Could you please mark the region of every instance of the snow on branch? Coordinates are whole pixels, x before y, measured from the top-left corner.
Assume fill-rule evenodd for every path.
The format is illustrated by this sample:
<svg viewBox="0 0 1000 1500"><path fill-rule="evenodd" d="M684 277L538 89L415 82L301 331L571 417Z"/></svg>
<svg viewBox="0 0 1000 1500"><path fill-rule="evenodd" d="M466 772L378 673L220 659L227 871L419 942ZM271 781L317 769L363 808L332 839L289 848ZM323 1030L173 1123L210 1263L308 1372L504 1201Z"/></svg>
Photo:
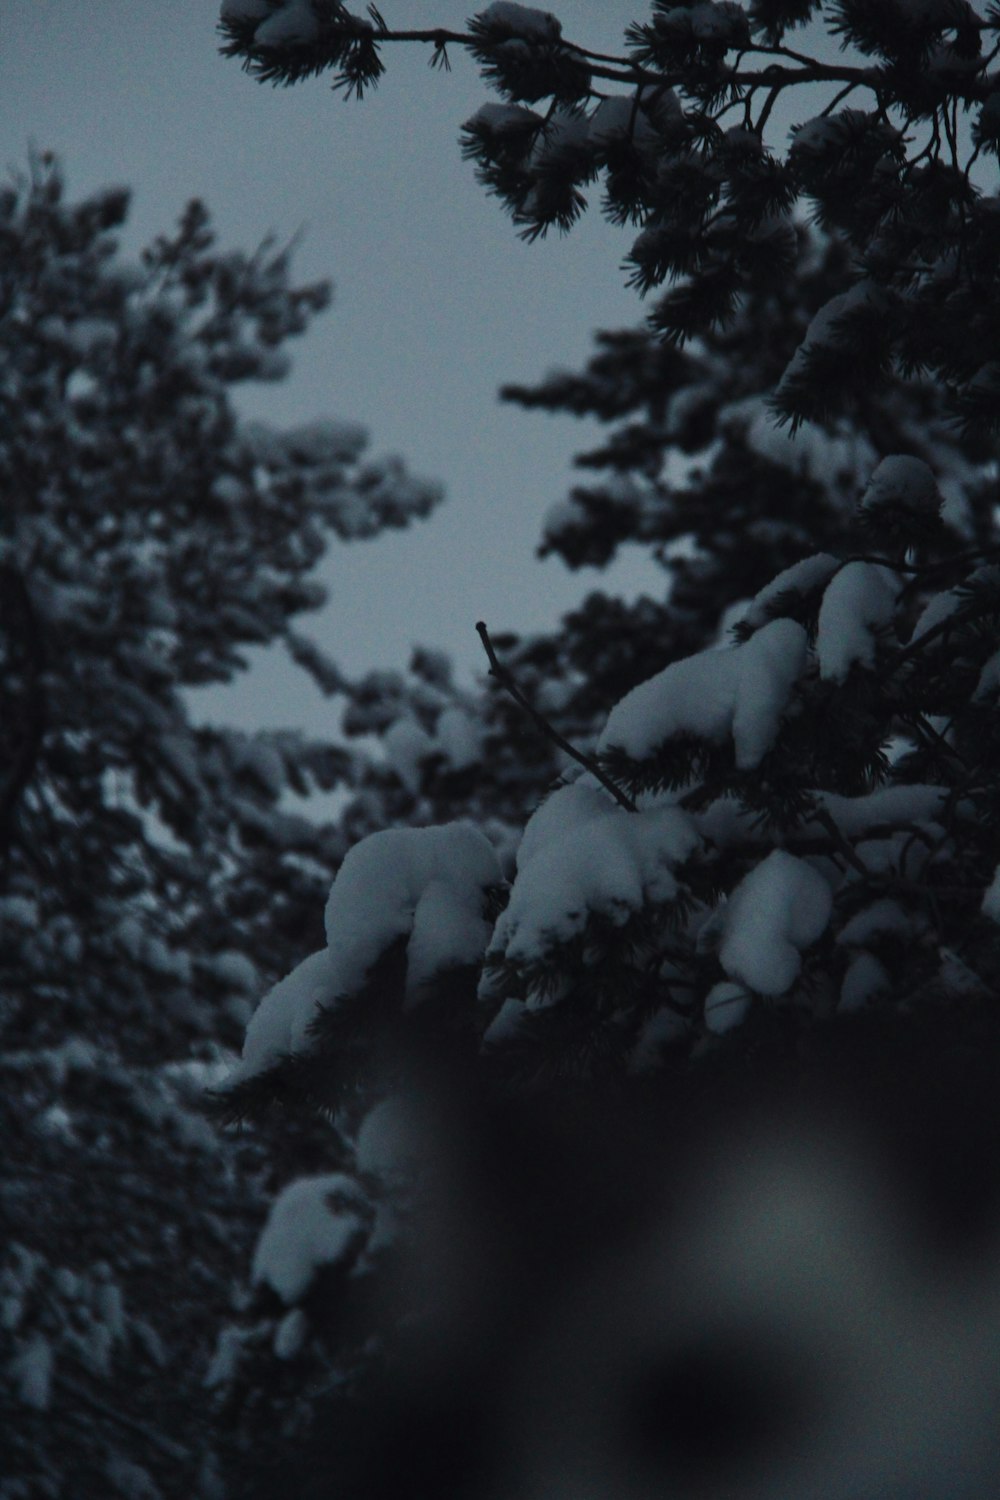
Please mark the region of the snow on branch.
<svg viewBox="0 0 1000 1500"><path fill-rule="evenodd" d="M405 945L404 1006L416 1004L432 980L443 971L480 962L491 931L483 915L484 894L503 880L495 850L483 834L467 822L442 827L389 829L372 834L348 851L331 889L324 916L328 946L308 958L263 997L247 1028L242 1058L227 1078L225 1090L231 1090L296 1054L308 1053L316 1021L361 989L377 962L400 941Z"/></svg>
<svg viewBox="0 0 1000 1500"><path fill-rule="evenodd" d="M744 644L705 652L672 664L625 696L611 712L598 742L598 754L616 749L635 761L645 759L671 737L687 734L716 743L732 738L737 766L747 770L757 765L776 740L781 717L806 663L807 637L803 627L791 619L776 619L764 626Z"/></svg>

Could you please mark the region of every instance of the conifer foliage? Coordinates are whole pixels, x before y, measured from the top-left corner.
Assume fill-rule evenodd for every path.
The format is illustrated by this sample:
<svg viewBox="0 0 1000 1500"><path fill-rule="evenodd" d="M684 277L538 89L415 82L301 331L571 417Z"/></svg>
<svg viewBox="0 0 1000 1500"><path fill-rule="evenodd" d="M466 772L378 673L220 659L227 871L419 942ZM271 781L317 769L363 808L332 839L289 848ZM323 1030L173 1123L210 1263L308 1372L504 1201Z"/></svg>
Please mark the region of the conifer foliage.
<svg viewBox="0 0 1000 1500"><path fill-rule="evenodd" d="M43 156L0 192L0 964L4 1161L0 1181L4 1233L0 1259L2 1493L10 1496L193 1494L210 1483L213 1440L199 1414L211 1308L224 1304L233 1253L260 1220L259 1159L235 1149L205 1118L201 1096L222 1048L238 1040L253 994L295 960L343 851L338 832L289 813L284 793L350 784L358 759L340 746L291 732L250 735L193 723L185 689L233 679L251 646L281 642L335 693L340 674L294 626L324 595L311 573L332 538L356 539L427 514L439 493L392 463L366 463L362 430L329 420L289 431L241 421L232 400L240 381L278 381L288 369L285 347L329 301L326 285L294 286L287 252L267 244L254 255L220 252L203 205L196 203L132 265L116 251L129 195L115 189L67 202L57 162Z"/></svg>
<svg viewBox="0 0 1000 1500"><path fill-rule="evenodd" d="M425 42L441 57L449 45L468 49L499 100L484 105L463 127L463 147L488 190L498 196L526 238L570 228L586 206L585 188L601 183L603 212L614 222L639 229L628 255L631 281L644 295L668 284L652 310L651 323L666 339L680 343L726 321L749 286L784 279L795 251L788 212L798 202L854 251L850 272L812 325L774 393L777 413L792 424L848 408L861 380L877 379L893 367L936 374L962 418L994 426L998 414L993 321L998 259L995 214L970 174L976 160L998 154L1000 97L992 68L1000 22L995 5L980 14L969 1L829 0L825 5L656 0L650 20L630 25L621 57L597 55L566 38L556 17L522 5L492 3L473 19L467 32L395 30L374 9L364 18L325 0L227 0L221 9L226 48L260 79L281 84L333 69L337 86L359 94L378 80L393 42ZM795 49L795 28L812 16L847 53L833 62ZM789 100L797 119L787 151L772 141L767 128L777 101ZM809 115L798 100L816 101L818 84L825 100Z"/></svg>
<svg viewBox="0 0 1000 1500"><path fill-rule="evenodd" d="M884 1017L906 1056L916 1026L925 1058L939 1045L996 1048L1000 963L1000 551L995 504L997 256L995 180L1000 11L953 0L661 3L629 29L621 58L601 57L567 40L554 16L515 4L491 4L461 33L404 31L321 0L224 0L225 47L259 77L284 84L328 68L353 93L375 83L393 42L468 49L498 96L464 125L463 149L527 238L573 225L598 179L607 216L634 233L629 274L640 293L658 293L646 330L603 337L587 372L508 393L525 405L593 412L622 424L587 464L607 477L549 515L542 544L574 565L605 562L625 540L656 548L673 588L663 602L588 601L560 641L484 639L497 688L530 702L552 741L574 739L578 755L535 800L506 869L474 791L463 822L460 791L435 779L431 742L388 745L410 793L449 813L444 826L384 829L351 848L327 900L325 943L261 1001L221 1097L234 1118L305 1108L333 1114L341 1131L334 1182L313 1184L297 1232L290 1199L279 1199L255 1266L255 1323L229 1332L228 1388L292 1347L318 1390L323 1367L357 1384L362 1336L330 1341L330 1318L378 1285L420 1200L407 1150L442 1135L421 1117L442 1056L467 1086L556 1094L569 1080L589 1091L685 1093L722 1058L753 1064L777 1033L792 1058L861 1015ZM776 103L802 98L787 150L772 138ZM831 62L812 29L799 49L794 29L810 21L845 49ZM807 235L795 215L804 207L821 231ZM379 1325L370 1349L398 1348ZM999 1160L995 1108L985 1135Z"/></svg>

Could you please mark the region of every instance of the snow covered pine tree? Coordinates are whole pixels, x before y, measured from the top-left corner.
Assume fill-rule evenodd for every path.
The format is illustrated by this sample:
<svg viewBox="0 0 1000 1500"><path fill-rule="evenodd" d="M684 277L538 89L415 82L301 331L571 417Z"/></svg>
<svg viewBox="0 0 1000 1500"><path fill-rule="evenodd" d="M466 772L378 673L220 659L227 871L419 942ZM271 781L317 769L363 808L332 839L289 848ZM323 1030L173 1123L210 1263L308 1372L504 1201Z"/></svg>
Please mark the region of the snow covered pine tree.
<svg viewBox="0 0 1000 1500"><path fill-rule="evenodd" d="M554 729L577 719L585 747L528 818L508 879L475 788L468 822L376 832L350 849L326 905L326 944L261 1001L223 1095L233 1116L314 1109L334 1114L340 1138L328 1172L286 1188L256 1249L252 1310L219 1344L218 1384L250 1412L280 1365L291 1428L309 1426L309 1396L328 1386L307 1494L470 1495L984 1496L1000 1490L996 1345L1000 1324L1000 1016L1000 550L995 511L1000 245L994 168L1000 140L1000 8L950 0L705 0L655 5L618 60L569 43L554 16L515 4L490 4L463 32L403 30L323 0L224 0L226 48L261 79L290 83L330 68L349 94L376 83L392 42L468 49L500 96L465 124L465 150L528 238L572 226L599 177L609 218L639 228L629 259L640 292L666 284L645 333L611 346L580 387L552 380L537 399L624 414L648 401L648 428L626 428L600 461L640 478L575 498L547 521L546 544L573 561L601 560L633 533L662 549L674 590L661 606L581 609L565 644L487 642L499 687L520 692L551 672L545 711ZM387 748L413 800L460 811L461 798L400 735ZM660 479L661 454L672 445L705 465ZM826 238L811 249L794 215L809 209ZM804 99L786 150L775 121Z"/></svg>
<svg viewBox="0 0 1000 1500"><path fill-rule="evenodd" d="M283 347L328 300L327 286L291 286L287 253L265 246L254 256L216 251L206 209L192 202L174 234L157 240L135 266L117 258L115 232L127 215L127 194L117 189L67 203L57 164L45 157L0 193L0 969L4 1158L0 1178L4 1231L0 1254L0 1493L6 1499L210 1494L215 1440L203 1407L211 1325L226 1302L234 1255L246 1254L263 1217L269 1171L258 1144L227 1139L204 1118L203 1090L225 1048L238 1039L254 991L284 971L318 928L318 904L344 851L338 833L287 811L283 791L351 784L361 758L294 733L248 734L193 724L183 689L231 680L245 665L245 647L281 641L334 693L340 675L293 626L323 595L310 573L333 535L351 540L426 514L439 495L393 462L365 464L363 431L330 421L287 432L239 421L230 394L240 380L280 380L288 365Z"/></svg>

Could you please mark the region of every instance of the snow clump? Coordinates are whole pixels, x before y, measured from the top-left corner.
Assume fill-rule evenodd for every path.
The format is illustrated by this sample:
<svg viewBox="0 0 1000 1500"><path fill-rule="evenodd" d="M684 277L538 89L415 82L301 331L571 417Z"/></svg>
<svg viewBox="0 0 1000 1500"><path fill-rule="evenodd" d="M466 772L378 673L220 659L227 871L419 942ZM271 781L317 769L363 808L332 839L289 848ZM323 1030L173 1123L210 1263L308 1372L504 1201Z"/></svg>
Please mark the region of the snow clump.
<svg viewBox="0 0 1000 1500"><path fill-rule="evenodd" d="M743 981L758 993L776 997L790 989L801 969L801 951L818 940L826 928L832 911L832 890L822 875L806 862L778 848L748 874L735 889L724 908L719 958L729 978Z"/></svg>
<svg viewBox="0 0 1000 1500"><path fill-rule="evenodd" d="M706 1028L716 1034L723 1034L737 1026L744 1020L750 1005L750 997L743 986L729 981L723 981L714 986L705 999L704 1014Z"/></svg>
<svg viewBox="0 0 1000 1500"><path fill-rule="evenodd" d="M941 499L932 469L922 460L910 455L893 455L883 459L874 470L860 504L862 510L876 511L883 509L903 510L911 515L939 514Z"/></svg>
<svg viewBox="0 0 1000 1500"><path fill-rule="evenodd" d="M309 957L265 995L247 1026L242 1058L227 1078L228 1088L259 1072L291 1053L306 1049L310 1026L321 1010L361 987L369 969L398 938L408 938L406 986L407 1004L418 1000L426 982L443 969L479 963L491 933L482 913L483 891L503 879L497 853L483 834L467 821L437 827L390 829L374 833L353 847L347 854L333 884L324 914L328 947Z"/></svg>
<svg viewBox="0 0 1000 1500"><path fill-rule="evenodd" d="M506 0L494 0L475 18L483 27L534 42L550 43L558 40L562 33L561 23L553 14Z"/></svg>
<svg viewBox="0 0 1000 1500"><path fill-rule="evenodd" d="M677 895L677 882L671 868L689 857L701 841L692 820L682 809L661 803L631 813L617 804L587 776L560 788L545 801L528 822L517 855L517 872L506 909L498 919L489 954L527 963L540 957L556 942L569 940L584 930L590 913L601 912L620 925L648 902L669 902Z"/></svg>
<svg viewBox="0 0 1000 1500"><path fill-rule="evenodd" d="M706 651L674 663L635 688L612 709L597 747L599 753L615 746L637 761L645 758L672 735L688 733L719 744L732 735L738 768L753 769L774 745L781 717L807 659L807 635L800 623L782 617L770 622L742 645Z"/></svg>
<svg viewBox="0 0 1000 1500"><path fill-rule="evenodd" d="M846 564L837 572L825 591L819 614L816 648L821 677L840 682L845 680L852 666L857 664L870 669L874 665L877 633L885 630L891 623L902 586L898 574L882 564L854 561Z"/></svg>
<svg viewBox="0 0 1000 1500"><path fill-rule="evenodd" d="M829 582L841 564L832 554L820 552L807 557L783 570L758 592L742 616L743 623L753 628L761 627L769 620L782 597L790 595L803 595Z"/></svg>
<svg viewBox="0 0 1000 1500"><path fill-rule="evenodd" d="M333 1003L341 991L337 966L329 950L322 950L305 959L287 976L265 994L247 1027L241 1061L232 1070L224 1084L229 1087L261 1071L284 1056L305 1048L309 1025L323 1008Z"/></svg>
<svg viewBox="0 0 1000 1500"><path fill-rule="evenodd" d="M370 1212L366 1197L356 1182L341 1173L299 1179L286 1187L275 1200L255 1249L252 1268L253 1284L267 1284L288 1306L298 1301L306 1291L320 1268L337 1264L354 1255L366 1237Z"/></svg>
<svg viewBox="0 0 1000 1500"><path fill-rule="evenodd" d="M320 29L318 20L310 0L284 0L283 4L256 27L254 34L255 46L276 49L311 45L318 38Z"/></svg>

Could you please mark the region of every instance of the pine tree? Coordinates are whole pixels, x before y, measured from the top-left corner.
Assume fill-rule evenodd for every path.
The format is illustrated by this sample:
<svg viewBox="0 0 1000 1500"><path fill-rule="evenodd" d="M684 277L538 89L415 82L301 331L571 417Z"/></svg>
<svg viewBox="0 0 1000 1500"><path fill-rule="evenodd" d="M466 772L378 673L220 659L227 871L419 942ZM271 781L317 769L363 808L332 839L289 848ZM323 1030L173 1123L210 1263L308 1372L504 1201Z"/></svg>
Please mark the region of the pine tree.
<svg viewBox="0 0 1000 1500"><path fill-rule="evenodd" d="M671 585L664 601L588 600L558 642L484 637L496 682L580 752L526 819L511 873L487 837L553 759L508 776L486 758L467 796L439 776L434 747L441 702L402 678L367 698L368 725L387 730L402 823L438 801L446 826L385 828L353 844L326 902L326 944L260 1002L222 1099L233 1116L318 1110L341 1132L329 1175L279 1197L254 1262L253 1327L229 1330L231 1390L267 1379L274 1351L303 1396L335 1378L329 1457L344 1494L394 1495L413 1479L436 1494L484 1494L474 1462L458 1477L433 1455L467 1414L455 1386L420 1410L422 1442L392 1403L421 1387L371 1377L372 1354L405 1369L413 1344L390 1293L396 1258L419 1257L454 1132L494 1145L456 1177L473 1196L487 1161L514 1184L496 1195L527 1236L514 1258L561 1247L541 1190L579 1172L586 1199L588 1155L605 1127L613 1160L598 1177L609 1215L635 1213L626 1143L612 1100L641 1098L665 1150L691 1122L780 1080L801 1109L816 1057L833 1055L838 1090L855 1074L895 1103L893 1078L913 1072L913 1097L891 1125L910 1139L908 1162L940 1212L957 1180L995 1217L999 1116L975 1060L996 1061L1000 899L998 731L1000 548L995 519L995 197L980 184L983 161L995 154L999 12L954 0L655 3L651 21L630 26L623 58L599 57L566 40L555 17L515 4L491 4L460 33L399 31L336 5L225 0L226 48L262 79L289 84L329 68L349 94L376 84L393 41L467 48L498 95L464 126L465 151L528 239L576 222L588 183L602 179L607 216L638 231L628 259L639 292L660 291L646 330L604 337L586 372L508 394L525 404L594 412L622 424L587 465L607 476L548 517L543 546L574 564L605 561L628 539L657 547ZM789 39L811 17L846 48L844 59L826 63ZM784 153L769 129L778 98L807 100ZM898 1413L899 1464L923 1462L921 1421ZM919 1111L956 1130L938 1156L915 1146ZM447 1307L416 1298L432 1342L450 1329ZM445 1289L472 1343L478 1334L458 1275ZM457 1362L485 1407L492 1391L482 1365ZM835 1483L820 1467L811 1492L856 1493ZM823 238L806 237L793 214L808 208ZM601 1214L581 1228L599 1255ZM494 699L472 721L499 726ZM707 1468L686 1475L715 1494Z"/></svg>
<svg viewBox="0 0 1000 1500"><path fill-rule="evenodd" d="M281 642L334 693L341 676L295 625L324 595L312 572L332 539L352 540L427 514L439 493L392 462L365 462L363 431L330 420L287 431L242 421L233 400L240 381L281 379L289 366L284 348L329 301L327 285L293 286L287 251L266 244L254 255L218 251L206 210L197 201L133 266L116 253L129 195L116 189L68 203L57 163L45 156L0 193L0 977L3 1034L2 1309L3 1496L209 1493L213 1436L201 1414L210 1324L223 1313L235 1253L248 1254L271 1168L251 1143L235 1144L205 1118L202 1092L246 1023L252 995L287 969L316 931L318 905L344 851L338 831L288 811L286 792L351 786L362 757L293 732L251 735L194 723L185 690L234 678L250 646Z"/></svg>

